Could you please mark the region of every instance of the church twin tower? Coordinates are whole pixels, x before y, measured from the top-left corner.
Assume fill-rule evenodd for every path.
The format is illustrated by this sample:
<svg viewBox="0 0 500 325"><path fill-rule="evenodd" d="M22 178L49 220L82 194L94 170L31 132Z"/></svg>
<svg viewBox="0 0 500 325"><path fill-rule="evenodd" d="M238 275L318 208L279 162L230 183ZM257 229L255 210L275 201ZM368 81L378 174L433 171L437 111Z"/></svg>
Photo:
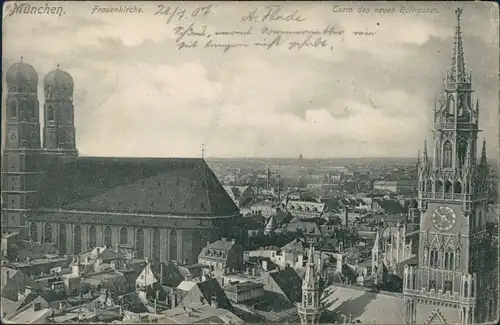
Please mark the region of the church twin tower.
<svg viewBox="0 0 500 325"><path fill-rule="evenodd" d="M38 97L38 74L32 66L24 62L21 57L21 61L10 66L6 74L6 83L7 87L4 137L6 138L2 160L2 208L3 212L2 225L10 230L22 230L25 225L25 220L31 209L36 208L38 186L44 163L50 163L51 156L66 159L76 158L78 154L75 142L74 112L73 99L74 83L72 78L69 74L58 67L46 75L43 82L45 102L43 112L44 116L43 137L41 135L40 116L41 112Z"/></svg>

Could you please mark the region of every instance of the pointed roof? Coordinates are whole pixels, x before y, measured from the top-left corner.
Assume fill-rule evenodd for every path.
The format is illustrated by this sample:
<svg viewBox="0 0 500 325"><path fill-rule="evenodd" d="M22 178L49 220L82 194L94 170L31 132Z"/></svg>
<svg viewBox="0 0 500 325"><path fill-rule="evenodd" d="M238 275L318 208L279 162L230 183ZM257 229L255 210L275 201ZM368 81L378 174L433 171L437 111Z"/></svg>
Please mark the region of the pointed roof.
<svg viewBox="0 0 500 325"><path fill-rule="evenodd" d="M465 62L464 58L463 45L461 30L460 20L463 9L457 8L455 12L457 18L457 22L454 41L454 45L452 61L451 75L454 81L465 81L466 79Z"/></svg>
<svg viewBox="0 0 500 325"><path fill-rule="evenodd" d="M480 164L486 166L487 164L486 147L486 141L487 140L483 139L483 144L482 148Z"/></svg>
<svg viewBox="0 0 500 325"><path fill-rule="evenodd" d="M271 216L265 228L265 231L271 232L275 230L277 227L277 223L274 217L275 216Z"/></svg>

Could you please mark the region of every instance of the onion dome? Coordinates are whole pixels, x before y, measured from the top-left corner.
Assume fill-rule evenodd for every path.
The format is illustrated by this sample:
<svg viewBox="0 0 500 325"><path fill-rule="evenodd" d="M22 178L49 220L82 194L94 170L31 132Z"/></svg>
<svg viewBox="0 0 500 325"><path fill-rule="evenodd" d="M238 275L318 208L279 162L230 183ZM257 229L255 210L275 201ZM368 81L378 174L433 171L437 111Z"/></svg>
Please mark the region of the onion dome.
<svg viewBox="0 0 500 325"><path fill-rule="evenodd" d="M35 69L30 65L24 62L21 56L21 61L13 64L8 68L6 75L6 80L7 86L9 91L27 92L31 92L36 93L37 89L38 79L38 75Z"/></svg>
<svg viewBox="0 0 500 325"><path fill-rule="evenodd" d="M61 97L72 96L73 93L74 83L73 79L70 74L63 70L59 69L59 64L56 69L51 71L45 76L44 81L44 90L46 98L54 98Z"/></svg>

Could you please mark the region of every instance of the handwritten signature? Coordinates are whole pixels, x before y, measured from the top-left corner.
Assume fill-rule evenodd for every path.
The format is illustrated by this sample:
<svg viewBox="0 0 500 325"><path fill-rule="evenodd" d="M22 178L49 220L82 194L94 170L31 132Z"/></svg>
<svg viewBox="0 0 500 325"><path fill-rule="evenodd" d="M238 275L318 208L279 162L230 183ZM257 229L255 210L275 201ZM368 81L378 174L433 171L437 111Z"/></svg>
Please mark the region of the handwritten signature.
<svg viewBox="0 0 500 325"><path fill-rule="evenodd" d="M251 22L255 23L260 22L285 21L290 22L302 22L308 19L299 15L298 9L290 13L282 13L282 8L278 5L266 5L267 12L262 16L258 16L258 8L252 11L246 15L241 18L243 22Z"/></svg>

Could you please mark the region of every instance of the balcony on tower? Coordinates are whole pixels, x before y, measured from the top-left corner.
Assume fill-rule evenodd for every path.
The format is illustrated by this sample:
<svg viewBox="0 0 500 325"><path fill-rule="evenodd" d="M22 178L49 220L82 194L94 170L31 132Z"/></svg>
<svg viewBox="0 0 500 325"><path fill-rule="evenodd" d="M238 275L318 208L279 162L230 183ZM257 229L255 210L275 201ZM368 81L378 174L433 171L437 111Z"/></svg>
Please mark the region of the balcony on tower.
<svg viewBox="0 0 500 325"><path fill-rule="evenodd" d="M459 71L457 72L453 71L449 71L444 78L443 82L445 87L445 90L450 91L470 91L472 88L472 77L471 72L467 71Z"/></svg>
<svg viewBox="0 0 500 325"><path fill-rule="evenodd" d="M405 265L403 284L403 295L422 300L434 300L445 301L452 305L468 305L473 306L476 302L476 275L459 273L446 270L432 270L426 269L413 265Z"/></svg>

